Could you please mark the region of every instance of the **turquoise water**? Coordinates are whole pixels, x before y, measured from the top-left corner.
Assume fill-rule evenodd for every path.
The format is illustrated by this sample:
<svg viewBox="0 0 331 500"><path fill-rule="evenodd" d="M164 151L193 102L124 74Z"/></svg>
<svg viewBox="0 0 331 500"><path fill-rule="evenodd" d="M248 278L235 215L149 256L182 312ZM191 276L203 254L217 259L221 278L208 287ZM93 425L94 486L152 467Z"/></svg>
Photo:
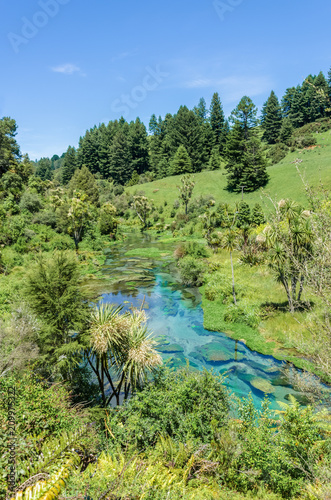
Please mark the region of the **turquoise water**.
<svg viewBox="0 0 331 500"><path fill-rule="evenodd" d="M247 348L244 343L233 340L222 333L209 331L203 328L203 313L199 291L193 288L185 288L180 284L175 266L168 257L156 260L139 257L126 257L125 253L129 250L153 246L161 250L173 249L173 245L158 243L157 240L138 235L132 235L124 242L113 247L107 257L103 272L117 278L116 283L102 295L103 302L115 304L124 304L125 308L140 307L143 302L148 318L148 327L159 340L163 358L173 367L179 367L185 365L188 359L191 366L197 369L212 369L225 375L225 384L239 397L246 396L251 392L257 407L267 394L274 409L279 408L277 401L287 402L289 394L301 397L291 386L280 370L282 363L270 356L264 356Z"/></svg>

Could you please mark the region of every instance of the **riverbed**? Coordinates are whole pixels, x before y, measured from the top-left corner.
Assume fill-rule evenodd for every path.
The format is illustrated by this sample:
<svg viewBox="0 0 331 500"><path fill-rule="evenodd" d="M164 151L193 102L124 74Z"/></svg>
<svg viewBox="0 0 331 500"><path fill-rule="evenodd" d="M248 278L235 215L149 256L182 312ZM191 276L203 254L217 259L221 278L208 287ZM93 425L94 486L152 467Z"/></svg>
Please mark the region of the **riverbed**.
<svg viewBox="0 0 331 500"><path fill-rule="evenodd" d="M287 402L291 393L300 401L304 401L304 396L293 389L282 369L285 364L271 356L265 356L247 348L243 342L233 340L223 333L209 331L204 328L200 294L198 288L187 288L181 284L175 262L172 257L174 242L162 242L159 238L137 233L128 234L125 241L113 245L107 252L103 272L109 279L106 292L102 294L102 302L123 305L125 309L144 306L148 318L147 325L159 342L159 349L165 362L175 369L189 363L192 369L208 369L225 376L224 383L237 397L247 397L250 392L257 407L267 395L273 409L279 409L278 401ZM312 375L312 380L317 383L317 378Z"/></svg>

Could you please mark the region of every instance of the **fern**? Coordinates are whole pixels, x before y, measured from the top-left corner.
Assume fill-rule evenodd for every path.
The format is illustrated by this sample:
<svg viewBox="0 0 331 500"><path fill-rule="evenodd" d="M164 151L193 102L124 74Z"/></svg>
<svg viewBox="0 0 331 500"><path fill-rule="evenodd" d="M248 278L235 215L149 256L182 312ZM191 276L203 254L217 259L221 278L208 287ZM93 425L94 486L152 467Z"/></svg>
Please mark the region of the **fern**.
<svg viewBox="0 0 331 500"><path fill-rule="evenodd" d="M16 495L12 500L39 499L39 494L45 490L48 496L40 497L44 500L57 498L58 493L64 485L66 477L69 475L71 469L80 462L80 457L75 451L73 447L79 447L79 442L82 437L88 430L89 425L78 431L70 433L64 432L60 437L51 439L44 444L38 461L29 466L29 470L30 478L15 490ZM47 479L54 469L58 471L48 480L38 481L40 475ZM33 483L37 483L32 486Z"/></svg>
<svg viewBox="0 0 331 500"><path fill-rule="evenodd" d="M15 497L12 497L11 500L56 500L64 487L65 487L67 479L71 473L72 469L79 465L80 459L76 453L76 456L72 456L48 481L39 481L34 486L30 486L23 491L17 492Z"/></svg>

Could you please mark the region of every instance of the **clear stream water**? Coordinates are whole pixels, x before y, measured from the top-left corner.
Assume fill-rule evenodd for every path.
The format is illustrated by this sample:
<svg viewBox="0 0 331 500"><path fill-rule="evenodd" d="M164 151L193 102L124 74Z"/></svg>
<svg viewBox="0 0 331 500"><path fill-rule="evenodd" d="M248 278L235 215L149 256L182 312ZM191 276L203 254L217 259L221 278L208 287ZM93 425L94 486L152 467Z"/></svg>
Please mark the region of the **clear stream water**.
<svg viewBox="0 0 331 500"><path fill-rule="evenodd" d="M104 275L109 275L113 284L107 287L107 292L102 294L102 302L114 304L124 304L124 308L140 307L145 297L145 307L148 318L148 327L160 341L160 347L164 360L168 359L168 363L175 368L185 365L187 358L192 366L199 369L207 368L226 375L225 384L239 397L246 396L251 392L257 407L267 394L274 410L279 408L277 401L288 402L288 397L291 393L300 400L300 394L293 389L281 371L282 362L270 356L264 356L247 348L244 343L232 339L222 333L209 331L203 327L203 313L199 291L194 288L187 288L180 284L176 267L169 256L157 259L126 256L127 251L139 248L154 247L165 252L173 251L174 243L160 243L157 239L138 234L130 234L126 240L113 246L109 251L103 270Z"/></svg>

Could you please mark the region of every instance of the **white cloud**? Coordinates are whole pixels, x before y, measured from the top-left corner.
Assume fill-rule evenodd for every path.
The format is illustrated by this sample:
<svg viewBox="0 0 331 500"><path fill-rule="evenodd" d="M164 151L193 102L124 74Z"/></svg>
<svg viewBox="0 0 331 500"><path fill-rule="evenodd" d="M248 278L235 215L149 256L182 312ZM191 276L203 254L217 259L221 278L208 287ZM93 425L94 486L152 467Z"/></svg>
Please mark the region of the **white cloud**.
<svg viewBox="0 0 331 500"><path fill-rule="evenodd" d="M255 97L265 93L271 89L273 85L271 78L265 75L257 76L244 75L235 75L220 79L214 78L210 79L206 78L195 78L183 82L180 86L187 88L211 88L221 93L226 101L231 102L240 100L244 95L248 95L250 97Z"/></svg>
<svg viewBox="0 0 331 500"><path fill-rule="evenodd" d="M134 50L128 51L123 52L116 55L111 58L111 62L114 62L122 60L127 58L133 56L137 55L138 51L138 50L136 47Z"/></svg>
<svg viewBox="0 0 331 500"><path fill-rule="evenodd" d="M184 84L185 87L190 88L205 88L213 86L213 81L208 79L194 79L190 81L189 81Z"/></svg>
<svg viewBox="0 0 331 500"><path fill-rule="evenodd" d="M60 65L56 67L52 67L51 69L53 72L60 73L68 75L71 75L78 72L79 73L83 76L83 75L80 68L77 66L73 64L69 63L61 65Z"/></svg>

